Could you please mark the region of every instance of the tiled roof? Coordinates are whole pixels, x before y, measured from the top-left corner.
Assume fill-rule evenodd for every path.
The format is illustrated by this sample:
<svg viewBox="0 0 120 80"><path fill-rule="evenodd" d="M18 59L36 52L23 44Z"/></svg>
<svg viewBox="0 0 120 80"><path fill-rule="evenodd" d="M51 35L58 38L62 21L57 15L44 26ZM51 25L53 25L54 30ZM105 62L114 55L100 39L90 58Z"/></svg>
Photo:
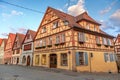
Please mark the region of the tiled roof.
<svg viewBox="0 0 120 80"><path fill-rule="evenodd" d="M20 33L16 33L16 36L18 36L20 45L21 46L24 39L25 35Z"/></svg>
<svg viewBox="0 0 120 80"><path fill-rule="evenodd" d="M0 40L0 46L2 42L2 41L1 37Z"/></svg>
<svg viewBox="0 0 120 80"><path fill-rule="evenodd" d="M30 32L32 39L34 39L36 34L36 31L31 30L27 30Z"/></svg>
<svg viewBox="0 0 120 80"><path fill-rule="evenodd" d="M97 22L86 13L88 12L85 12L75 17L76 18L76 22L80 21L81 20L86 20L94 23L99 25L101 24Z"/></svg>

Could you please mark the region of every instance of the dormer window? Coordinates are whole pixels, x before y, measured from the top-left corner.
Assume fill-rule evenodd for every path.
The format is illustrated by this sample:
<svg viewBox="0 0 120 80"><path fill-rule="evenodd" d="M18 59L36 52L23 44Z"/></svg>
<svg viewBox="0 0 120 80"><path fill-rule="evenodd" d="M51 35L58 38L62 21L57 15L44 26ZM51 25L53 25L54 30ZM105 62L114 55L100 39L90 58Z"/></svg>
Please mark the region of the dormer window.
<svg viewBox="0 0 120 80"><path fill-rule="evenodd" d="M66 26L70 23L66 20L62 22L64 23L65 27Z"/></svg>
<svg viewBox="0 0 120 80"><path fill-rule="evenodd" d="M46 27L43 27L42 29L42 33L46 32Z"/></svg>
<svg viewBox="0 0 120 80"><path fill-rule="evenodd" d="M56 22L54 22L53 25L53 29L58 27L58 21Z"/></svg>

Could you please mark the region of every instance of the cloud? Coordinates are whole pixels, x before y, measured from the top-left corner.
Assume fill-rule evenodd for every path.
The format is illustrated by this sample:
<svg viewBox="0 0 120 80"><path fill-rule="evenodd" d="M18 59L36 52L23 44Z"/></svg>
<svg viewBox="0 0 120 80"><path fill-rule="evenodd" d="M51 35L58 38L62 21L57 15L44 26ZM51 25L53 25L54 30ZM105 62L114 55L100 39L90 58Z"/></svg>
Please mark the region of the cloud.
<svg viewBox="0 0 120 80"><path fill-rule="evenodd" d="M7 33L1 33L1 35L6 37L10 34Z"/></svg>
<svg viewBox="0 0 120 80"><path fill-rule="evenodd" d="M16 10L12 10L11 13L11 15L15 15L20 16L18 15L23 15L23 12L17 11Z"/></svg>
<svg viewBox="0 0 120 80"><path fill-rule="evenodd" d="M17 33L21 33L25 34L27 31L28 30L24 27L14 28L15 27L9 27L10 31L11 32L15 33L19 32Z"/></svg>
<svg viewBox="0 0 120 80"><path fill-rule="evenodd" d="M23 15L23 12L18 11L14 10L13 10L9 13L4 13L0 14L5 18L8 18L12 16L18 16Z"/></svg>
<svg viewBox="0 0 120 80"><path fill-rule="evenodd" d="M116 0L112 2L109 6L99 12L101 13L99 14L103 15L111 11L112 7L116 4L118 0Z"/></svg>
<svg viewBox="0 0 120 80"><path fill-rule="evenodd" d="M86 11L85 10L84 4L85 0L78 0L77 4L73 5L68 7L68 13L74 16L76 16Z"/></svg>
<svg viewBox="0 0 120 80"><path fill-rule="evenodd" d="M120 27L120 9L116 10L110 17L111 24L112 22L114 26L116 26Z"/></svg>

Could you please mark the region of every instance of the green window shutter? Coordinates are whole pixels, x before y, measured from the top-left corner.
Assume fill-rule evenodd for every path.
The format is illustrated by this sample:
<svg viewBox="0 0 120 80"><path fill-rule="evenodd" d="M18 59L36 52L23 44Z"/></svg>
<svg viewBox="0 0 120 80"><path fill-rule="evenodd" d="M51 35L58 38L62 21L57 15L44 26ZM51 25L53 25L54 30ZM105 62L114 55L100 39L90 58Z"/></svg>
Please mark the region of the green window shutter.
<svg viewBox="0 0 120 80"><path fill-rule="evenodd" d="M76 66L79 66L80 65L79 58L79 52L76 52Z"/></svg>
<svg viewBox="0 0 120 80"><path fill-rule="evenodd" d="M107 61L107 53L104 53L104 59L106 63Z"/></svg>
<svg viewBox="0 0 120 80"><path fill-rule="evenodd" d="M85 65L88 65L88 56L87 52L84 52L85 61Z"/></svg>

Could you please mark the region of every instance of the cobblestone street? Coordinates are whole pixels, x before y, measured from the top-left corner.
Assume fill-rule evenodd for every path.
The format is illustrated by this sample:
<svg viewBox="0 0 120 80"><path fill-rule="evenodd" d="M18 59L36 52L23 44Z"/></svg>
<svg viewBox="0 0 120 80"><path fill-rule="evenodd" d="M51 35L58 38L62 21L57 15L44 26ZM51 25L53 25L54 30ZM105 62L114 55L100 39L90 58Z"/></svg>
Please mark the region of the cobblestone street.
<svg viewBox="0 0 120 80"><path fill-rule="evenodd" d="M39 67L28 67L22 66L6 65L0 65L0 80L120 80L120 74L116 74L100 73L80 73L74 72L63 70L55 69L51 69Z"/></svg>

